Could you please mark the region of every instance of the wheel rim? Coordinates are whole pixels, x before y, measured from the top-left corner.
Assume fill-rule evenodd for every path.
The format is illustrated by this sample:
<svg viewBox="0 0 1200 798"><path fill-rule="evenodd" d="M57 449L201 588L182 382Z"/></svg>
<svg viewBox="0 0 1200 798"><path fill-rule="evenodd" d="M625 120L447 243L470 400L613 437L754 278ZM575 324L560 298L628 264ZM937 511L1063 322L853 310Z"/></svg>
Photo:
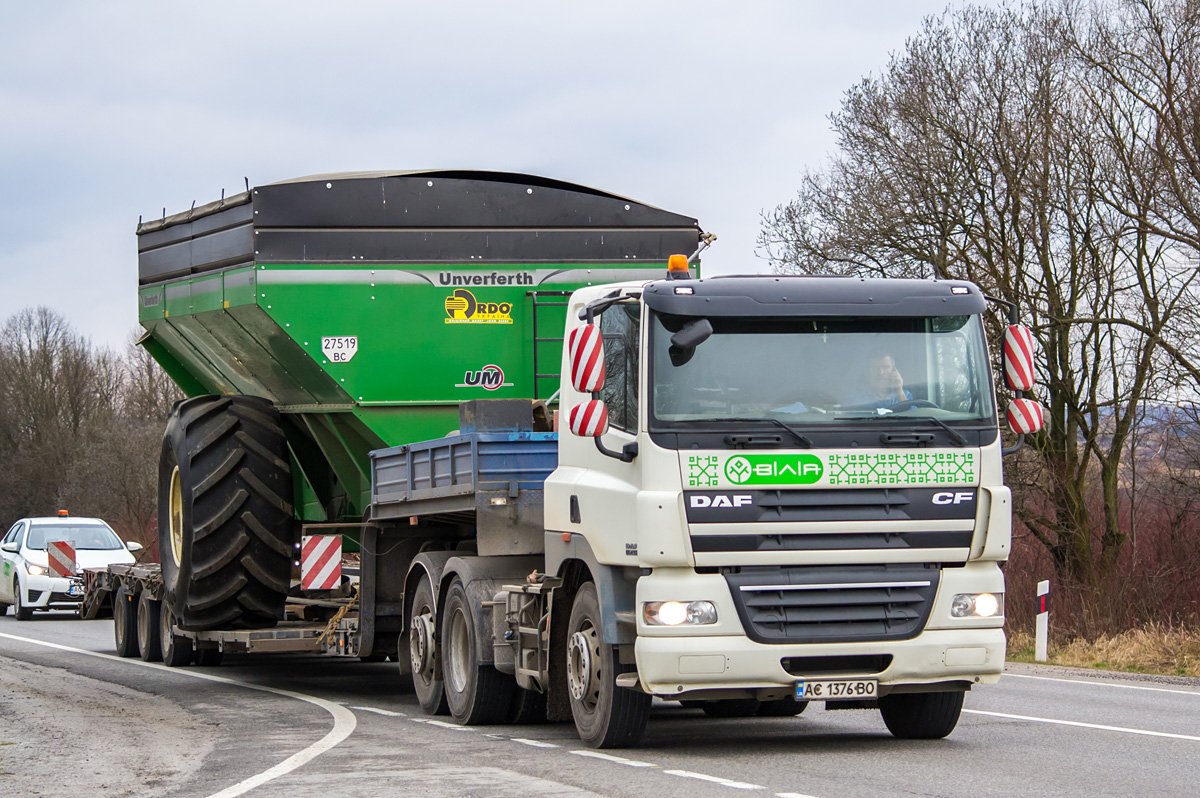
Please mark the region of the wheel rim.
<svg viewBox="0 0 1200 798"><path fill-rule="evenodd" d="M567 652L568 659L567 668L568 684L572 699L580 703L587 712L594 711L599 699L600 667L598 635L589 621L585 621L584 628L569 637Z"/></svg>
<svg viewBox="0 0 1200 798"><path fill-rule="evenodd" d="M145 647L149 639L150 625L149 612L144 610L145 603L144 600L139 600L137 615L138 643L140 647Z"/></svg>
<svg viewBox="0 0 1200 798"><path fill-rule="evenodd" d="M170 511L169 515L171 551L176 568L181 566L183 546L183 526L182 511L183 507L180 470L177 465L172 472L170 490Z"/></svg>
<svg viewBox="0 0 1200 798"><path fill-rule="evenodd" d="M173 645L172 629L172 620L171 615L164 601L160 615L160 621L159 628L161 645L165 655Z"/></svg>
<svg viewBox="0 0 1200 798"><path fill-rule="evenodd" d="M471 657L470 648L468 638L467 620L463 611L460 607L456 607L451 617L448 631L451 636L449 651L445 666L449 673L449 680L453 690L457 693L461 693L465 690L467 682L467 675Z"/></svg>
<svg viewBox="0 0 1200 798"><path fill-rule="evenodd" d="M427 607L420 607L421 612L411 619L410 630L410 658L413 672L426 684L432 682L433 660L433 653L432 640L433 632L432 615Z"/></svg>

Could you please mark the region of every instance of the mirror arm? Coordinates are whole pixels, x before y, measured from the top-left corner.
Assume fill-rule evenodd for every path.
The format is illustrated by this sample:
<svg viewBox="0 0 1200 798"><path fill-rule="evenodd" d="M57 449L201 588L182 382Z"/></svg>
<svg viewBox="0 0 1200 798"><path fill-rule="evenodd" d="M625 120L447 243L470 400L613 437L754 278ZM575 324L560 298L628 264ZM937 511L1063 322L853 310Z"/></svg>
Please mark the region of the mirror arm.
<svg viewBox="0 0 1200 798"><path fill-rule="evenodd" d="M594 440L598 451L607 456L627 463L632 462L638 453L638 445L636 441L627 443L623 446L621 451L617 452L609 449L602 443L601 436L597 435Z"/></svg>
<svg viewBox="0 0 1200 798"><path fill-rule="evenodd" d="M1025 434L1023 433L1018 434L1014 445L1010 447L1002 448L1001 452L1002 456L1007 456L1013 454L1022 449L1024 445Z"/></svg>

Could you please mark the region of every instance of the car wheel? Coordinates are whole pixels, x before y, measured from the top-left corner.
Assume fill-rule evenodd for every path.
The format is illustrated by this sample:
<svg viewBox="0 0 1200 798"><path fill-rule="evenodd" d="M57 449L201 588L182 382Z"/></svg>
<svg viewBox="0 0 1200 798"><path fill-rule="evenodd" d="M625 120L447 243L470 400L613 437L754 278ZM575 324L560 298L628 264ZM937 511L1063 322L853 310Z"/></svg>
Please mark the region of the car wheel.
<svg viewBox="0 0 1200 798"><path fill-rule="evenodd" d="M25 601L22 599L25 594L25 589L18 581L15 586L14 597L14 614L19 621L27 621L32 619L33 614L33 610L25 606Z"/></svg>

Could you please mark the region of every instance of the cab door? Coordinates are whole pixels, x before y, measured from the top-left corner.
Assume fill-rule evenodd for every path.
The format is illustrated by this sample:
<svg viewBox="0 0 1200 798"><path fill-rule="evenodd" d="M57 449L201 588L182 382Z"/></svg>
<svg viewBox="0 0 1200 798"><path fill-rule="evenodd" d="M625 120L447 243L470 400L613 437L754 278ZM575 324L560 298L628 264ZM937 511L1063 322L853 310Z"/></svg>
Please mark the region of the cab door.
<svg viewBox="0 0 1200 798"><path fill-rule="evenodd" d="M0 601L8 604L14 602L14 584L16 580L17 554L0 550ZM0 541L0 545L5 545L17 541L22 527L22 522L17 522Z"/></svg>

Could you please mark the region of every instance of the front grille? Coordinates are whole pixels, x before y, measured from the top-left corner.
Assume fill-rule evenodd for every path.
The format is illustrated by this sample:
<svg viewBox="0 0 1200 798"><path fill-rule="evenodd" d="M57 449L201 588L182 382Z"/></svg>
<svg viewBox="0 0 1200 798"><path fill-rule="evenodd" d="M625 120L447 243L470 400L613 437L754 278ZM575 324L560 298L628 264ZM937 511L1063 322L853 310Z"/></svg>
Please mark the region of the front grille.
<svg viewBox="0 0 1200 798"><path fill-rule="evenodd" d="M893 655L861 655L857 656L784 657L781 661L781 665L789 674L801 677L851 675L873 675L883 672L892 663Z"/></svg>
<svg viewBox="0 0 1200 798"><path fill-rule="evenodd" d="M726 569L724 573L747 635L756 642L774 644L860 642L911 639L925 627L937 590L941 570L921 565L887 564L880 565L818 567L747 567Z"/></svg>
<svg viewBox="0 0 1200 798"><path fill-rule="evenodd" d="M970 548L974 534L972 531L909 532L769 534L691 535L692 550L697 553L795 551L850 550L898 550L940 548Z"/></svg>
<svg viewBox="0 0 1200 798"><path fill-rule="evenodd" d="M74 596L64 592L52 592L49 601L51 603L81 603L83 599L82 595Z"/></svg>

